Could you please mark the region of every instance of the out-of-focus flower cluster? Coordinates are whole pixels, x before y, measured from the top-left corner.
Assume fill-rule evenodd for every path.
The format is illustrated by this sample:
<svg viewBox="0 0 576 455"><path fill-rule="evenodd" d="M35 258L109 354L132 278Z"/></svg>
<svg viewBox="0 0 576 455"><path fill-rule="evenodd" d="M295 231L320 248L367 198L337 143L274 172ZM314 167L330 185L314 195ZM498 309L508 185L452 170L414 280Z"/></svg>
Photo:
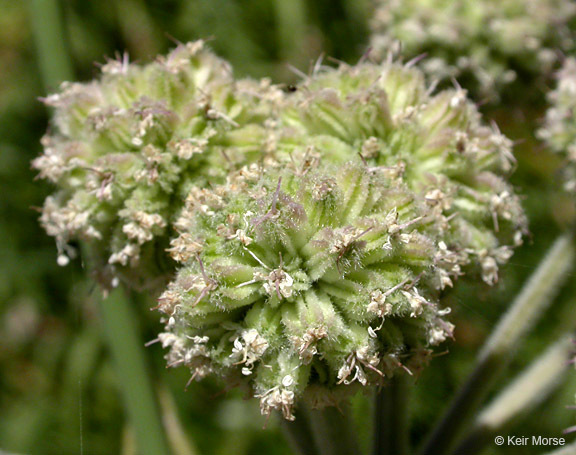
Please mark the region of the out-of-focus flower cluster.
<svg viewBox="0 0 576 455"><path fill-rule="evenodd" d="M422 69L440 79L455 77L465 79L467 88L474 89L474 95L497 100L499 91L519 79L533 81L550 74L560 52L567 52L574 48L574 36L570 26L576 17L576 4L570 0L511 0L499 1L489 0L448 2L441 0L378 0L372 23L372 37L371 42L375 55L381 57L400 46L405 57L415 57L425 53Z"/></svg>
<svg viewBox="0 0 576 455"><path fill-rule="evenodd" d="M182 266L160 299L159 309L166 314L166 331L158 338L169 350L169 366L186 365L196 380L214 372L232 383L247 385L260 400L263 414L278 409L290 420L299 397L318 407L335 403L356 385L383 384L400 369L415 374L427 363L432 347L451 336L452 328L438 302L440 292L458 277L478 265L482 279L492 285L498 278L498 266L509 259L525 228L525 218L516 196L503 177L514 167L510 141L492 127L485 126L463 90L445 91L432 96L419 69L394 63L362 65L320 70L287 96L276 122L275 145L257 162L229 175L225 184L191 191L176 225L180 235L172 241L170 252Z"/></svg>
<svg viewBox="0 0 576 455"><path fill-rule="evenodd" d="M279 91L264 81L259 84L249 80L234 80L229 64L213 55L201 41L179 46L169 54L148 65L129 64L127 57L105 63L100 79L87 83L64 83L60 92L46 98L44 103L54 108L54 123L51 131L43 138L44 154L33 162L40 175L56 184L58 191L45 201L41 221L48 233L56 238L59 254L58 262L64 266L76 252L70 242L81 241L86 245L91 264L102 284L108 288L122 279L135 287L161 288L168 273L172 273L174 264L166 260L165 249L173 232L171 224L191 188L225 180L228 170L242 163L258 159L267 146L269 128Z"/></svg>
<svg viewBox="0 0 576 455"><path fill-rule="evenodd" d="M557 87L548 94L550 105L546 115L543 127L538 132L538 136L545 141L550 148L564 157L567 165L563 167L564 186L566 190L572 193L576 192L576 58L567 58L564 62L563 66L557 74Z"/></svg>

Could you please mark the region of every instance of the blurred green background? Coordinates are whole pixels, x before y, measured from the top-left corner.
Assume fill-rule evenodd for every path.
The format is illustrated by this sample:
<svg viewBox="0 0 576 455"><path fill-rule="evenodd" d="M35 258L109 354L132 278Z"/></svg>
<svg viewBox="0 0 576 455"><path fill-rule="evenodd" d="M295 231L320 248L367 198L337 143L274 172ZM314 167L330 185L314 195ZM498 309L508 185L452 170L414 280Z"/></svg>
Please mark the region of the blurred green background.
<svg viewBox="0 0 576 455"><path fill-rule="evenodd" d="M293 67L305 73L321 55L354 64L367 50L368 22L371 12L369 0L110 0L95 2L62 0L60 15L64 25L64 41L73 65L69 70L58 65L52 77L45 72L59 63L39 50L51 43L35 41L34 27L42 27L50 19L39 7L43 0L0 0L0 449L20 454L135 454L134 439L116 388L122 378L116 376L104 342L96 303L100 293L86 275L79 260L63 268L56 265L56 247L39 226L37 209L51 189L47 183L36 181L29 162L40 153L39 141L49 124L49 113L37 99L57 89L58 74L67 74L76 80L88 80L98 75L97 63L127 50L132 61L145 62L174 46L175 42L206 38L215 52L232 63L237 76L270 77L276 82L293 83L299 79ZM463 381L482 342L553 239L574 216L572 206L555 188L557 159L544 151L533 136L545 108L544 93L539 94L540 102L528 106L482 107L488 117L497 121L503 131L517 142L518 170L513 179L529 213L531 235L504 271L501 283L493 290L476 283L461 282L445 296L453 310L452 318L457 327L455 343L449 346L450 354L437 357L419 379L412 398L413 440L417 444L440 414L448 398ZM182 369L165 370L161 346L155 345L147 349L171 432L171 438L181 454L290 454L274 418L266 425L255 400L249 401L209 380L184 388L189 374ZM562 429L576 424L576 411L565 408L574 401L576 375L572 375L563 387L542 405L537 418L524 420L509 434L558 436ZM549 314L530 335L509 370L510 378L564 328L574 326L574 284L563 291ZM159 327L157 314L146 311L151 303L135 297L144 342L153 339ZM370 397L355 397L352 409L358 417L358 432L366 439L370 433ZM493 446L488 453L540 453L539 448L500 449Z"/></svg>

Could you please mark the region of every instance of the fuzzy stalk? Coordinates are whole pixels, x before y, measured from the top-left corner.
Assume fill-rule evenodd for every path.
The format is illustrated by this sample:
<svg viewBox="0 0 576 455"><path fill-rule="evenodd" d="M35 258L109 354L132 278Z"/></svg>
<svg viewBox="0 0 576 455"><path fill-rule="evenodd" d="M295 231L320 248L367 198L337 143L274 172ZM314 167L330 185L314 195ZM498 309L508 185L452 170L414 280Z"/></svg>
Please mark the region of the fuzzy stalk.
<svg viewBox="0 0 576 455"><path fill-rule="evenodd" d="M405 377L399 376L393 378L391 383L376 392L375 401L373 449L373 455L407 455L409 452L408 429L409 422L408 405L408 397L410 385Z"/></svg>
<svg viewBox="0 0 576 455"><path fill-rule="evenodd" d="M64 81L73 79L73 68L70 59L65 39L64 26L59 0L30 0L30 17L37 50L40 69L45 90L49 90L57 88L60 83Z"/></svg>
<svg viewBox="0 0 576 455"><path fill-rule="evenodd" d="M164 429L159 407L150 376L137 323L137 318L129 300L122 291L117 289L100 301L100 311L108 345L115 365L120 391L129 420L133 428L139 450L142 455L171 455Z"/></svg>
<svg viewBox="0 0 576 455"><path fill-rule="evenodd" d="M353 423L350 418L350 411L345 405L339 408L333 407L327 407L321 410L314 410L309 412L309 416L313 431L316 445L320 455L347 455L360 453L360 449L354 428Z"/></svg>
<svg viewBox="0 0 576 455"><path fill-rule="evenodd" d="M441 455L450 453L468 428L476 412L502 372L509 362L524 335L530 330L549 305L564 282L574 262L575 256L572 232L559 237L514 301L510 309L503 317L483 347L477 359L475 368L451 404L443 418L433 431L420 452L421 455Z"/></svg>
<svg viewBox="0 0 576 455"><path fill-rule="evenodd" d="M530 412L548 396L563 380L568 370L569 361L574 349L572 333L561 338L536 360L523 372L483 410L476 420L472 429L468 436L452 454L457 455L474 455L480 452L497 434L501 434L515 422Z"/></svg>

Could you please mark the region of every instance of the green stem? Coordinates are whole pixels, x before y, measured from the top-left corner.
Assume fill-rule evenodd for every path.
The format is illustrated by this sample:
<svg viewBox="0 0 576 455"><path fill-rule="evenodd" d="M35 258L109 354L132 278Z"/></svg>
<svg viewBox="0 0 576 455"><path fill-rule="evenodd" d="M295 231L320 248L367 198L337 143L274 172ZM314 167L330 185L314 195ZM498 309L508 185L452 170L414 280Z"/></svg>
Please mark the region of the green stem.
<svg viewBox="0 0 576 455"><path fill-rule="evenodd" d="M309 417L313 428L315 441L321 455L343 455L360 454L360 449L353 424L350 418L350 411L346 406L341 409L331 406L320 410L314 410L309 412Z"/></svg>
<svg viewBox="0 0 576 455"><path fill-rule="evenodd" d="M421 455L442 455L450 453L468 428L475 414L503 370L507 365L523 337L531 328L549 305L565 280L574 262L575 255L572 234L565 234L558 239L517 297L509 310L503 317L485 344L477 359L475 368L453 401L448 410L421 450Z"/></svg>
<svg viewBox="0 0 576 455"><path fill-rule="evenodd" d="M502 435L513 423L523 416L525 416L546 398L561 382L568 371L569 361L573 351L572 334L565 336L558 341L542 355L512 383L494 399L492 403L483 410L476 420L470 434L464 441L452 454L457 455L474 455L479 452L498 435Z"/></svg>
<svg viewBox="0 0 576 455"><path fill-rule="evenodd" d="M289 62L297 67L301 64L306 64L309 55L301 50L306 49L306 6L304 0L291 0L289 1L279 1L273 2L276 17L278 46L280 58L283 62Z"/></svg>
<svg viewBox="0 0 576 455"><path fill-rule="evenodd" d="M161 44L163 40L162 34L158 29L158 27L149 13L148 8L144 0L124 0L114 3L117 10L117 17L123 38L129 47L132 58L140 58L147 59L161 52Z"/></svg>
<svg viewBox="0 0 576 455"><path fill-rule="evenodd" d="M171 448L174 453L180 455L198 455L198 451L190 435L185 430L179 417L179 411L173 396L169 388L162 384L158 389L159 402L167 437Z"/></svg>
<svg viewBox="0 0 576 455"><path fill-rule="evenodd" d="M311 428L311 424L308 413L304 410L296 413L294 421L289 421L281 417L281 427L288 441L294 452L303 455L317 455L318 453Z"/></svg>
<svg viewBox="0 0 576 455"><path fill-rule="evenodd" d="M102 299L100 303L101 314L106 334L108 345L112 355L118 377L118 382L130 422L134 430L140 454L145 455L170 455L169 450L158 405L149 373L143 347L138 328L137 319L129 300L121 290L115 290L106 299Z"/></svg>
<svg viewBox="0 0 576 455"><path fill-rule="evenodd" d="M73 70L66 44L63 20L59 2L58 0L30 0L30 17L37 50L40 69L45 90L48 91L55 89L61 82L73 79Z"/></svg>
<svg viewBox="0 0 576 455"><path fill-rule="evenodd" d="M407 455L409 452L408 429L409 418L408 415L408 397L409 385L406 377L395 377L391 383L376 392L375 401L373 455Z"/></svg>

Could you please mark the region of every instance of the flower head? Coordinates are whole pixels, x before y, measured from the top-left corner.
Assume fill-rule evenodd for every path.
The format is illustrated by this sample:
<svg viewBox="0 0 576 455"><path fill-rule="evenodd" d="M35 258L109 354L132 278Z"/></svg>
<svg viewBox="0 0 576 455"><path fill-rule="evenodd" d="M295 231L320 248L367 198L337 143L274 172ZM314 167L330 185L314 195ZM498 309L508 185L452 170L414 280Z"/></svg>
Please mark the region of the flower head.
<svg viewBox="0 0 576 455"><path fill-rule="evenodd" d="M159 310L165 313L166 331L162 336L173 341L166 357L190 368L194 379L214 372L233 384L244 384L259 398L263 414L278 409L289 420L299 399L317 406L334 404L356 386L381 384L399 371L418 372L429 359L431 348L452 336L452 326L445 318L449 311L439 304L440 292L462 274L477 267L488 284L497 281L499 264L506 263L525 226L525 218L512 189L503 178L513 167L510 142L493 127L483 126L476 110L461 89L431 95L420 70L391 62L321 70L301 84L285 103L277 118L276 145L263 159L229 174L224 184L190 191L176 226L180 234L172 242L171 252L182 267L159 300ZM206 340L198 351L196 339Z"/></svg>
<svg viewBox="0 0 576 455"><path fill-rule="evenodd" d="M372 172L381 173L404 184L431 208L438 220L442 235L438 258L447 264L453 263L454 276L459 274L462 264L472 262L481 266L484 281L492 285L497 279L497 267L508 260L511 246L519 244L522 233L526 228L526 219L518 199L505 179L515 166L511 141L502 134L495 125L484 125L474 104L470 102L463 89L445 90L434 95L426 86L424 75L418 68L393 62L377 65L368 63L322 70L305 82L282 113L285 132L279 143L278 150L291 156L303 153L338 163L354 160L362 163ZM451 276L443 276L444 285L451 284Z"/></svg>
<svg viewBox="0 0 576 455"><path fill-rule="evenodd" d="M87 83L64 83L60 92L45 98L45 103L54 108L54 128L43 138L44 154L34 161L34 167L40 171L40 176L54 183L59 190L46 200L41 220L48 233L56 238L60 263L65 264L74 252L69 242L80 241L85 244L101 282L108 287L120 277L135 286L160 286L166 274L174 265L164 259L169 237L173 233L171 224L191 188L223 180L229 169L258 158L273 139L266 123L272 119L280 91L265 82L234 81L230 66L207 50L201 40L179 46L167 55L143 66L128 63L127 57L105 63L100 79Z"/></svg>

